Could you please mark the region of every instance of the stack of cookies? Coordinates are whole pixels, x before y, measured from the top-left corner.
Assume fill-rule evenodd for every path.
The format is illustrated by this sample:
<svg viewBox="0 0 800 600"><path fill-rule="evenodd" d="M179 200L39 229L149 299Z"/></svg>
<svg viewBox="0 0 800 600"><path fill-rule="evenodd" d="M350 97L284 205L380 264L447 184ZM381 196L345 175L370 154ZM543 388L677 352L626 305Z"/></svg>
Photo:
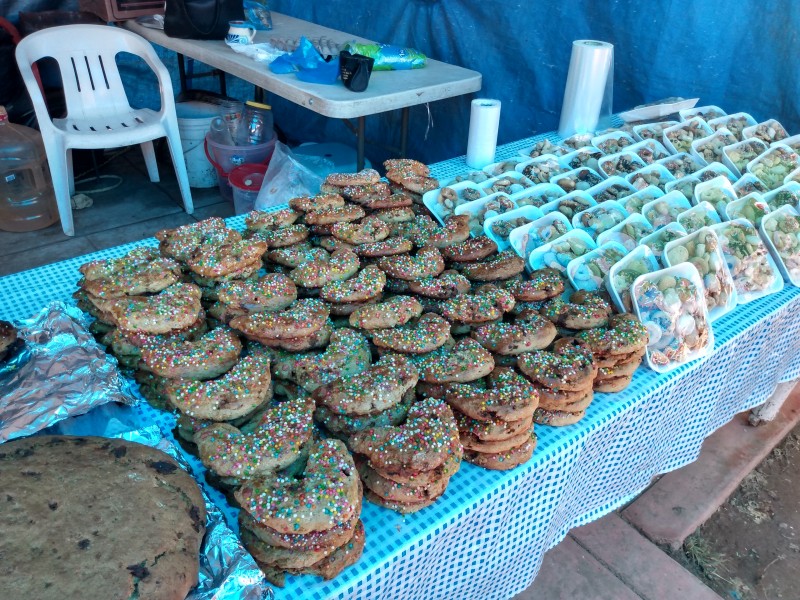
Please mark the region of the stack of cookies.
<svg viewBox="0 0 800 600"><path fill-rule="evenodd" d="M443 302L441 306L441 314L453 324L451 330L454 336L466 335L484 325L502 321L504 314L512 310L515 304L515 299L511 293L492 284L481 285L474 293L461 294Z"/></svg>
<svg viewBox="0 0 800 600"><path fill-rule="evenodd" d="M260 343L270 348L296 352L325 347L330 340L332 329L329 320L330 306L316 298L299 299L288 308L278 312L261 312L233 318L230 322L230 326L249 339Z"/></svg>
<svg viewBox="0 0 800 600"><path fill-rule="evenodd" d="M536 437L533 430L533 416L538 404L538 394L534 386L511 368L497 366L485 380L485 387L467 384L450 384L446 392L446 400L453 410L458 427L466 461L488 469L497 470L508 470L530 459L536 445Z"/></svg>
<svg viewBox="0 0 800 600"><path fill-rule="evenodd" d="M426 164L410 159L391 159L382 163L386 170L386 177L390 183L390 188L396 193L402 193L411 196L415 205L422 206L422 197L426 192L439 188L439 182L434 178L430 177L430 171Z"/></svg>
<svg viewBox="0 0 800 600"><path fill-rule="evenodd" d="M282 310L291 305L297 299L297 289L293 281L287 275L272 273L245 280L235 280L221 284L217 289L217 301L209 306L207 310L208 316L220 323L228 324L234 317L245 316L260 312L274 312Z"/></svg>
<svg viewBox="0 0 800 600"><path fill-rule="evenodd" d="M635 316L628 314L610 316L606 327L600 327L578 333L576 337L587 345L593 353L598 367L598 372L593 385L595 392L618 392L630 386L633 374L642 362L649 337L647 329Z"/></svg>
<svg viewBox="0 0 800 600"><path fill-rule="evenodd" d="M432 504L444 493L451 477L459 468L462 455L457 426L451 410L443 401L430 398L413 404L404 423L396 426L383 426L373 427L354 434L350 439L349 445L354 454L355 463L365 487L365 495L371 502L403 514L415 512Z"/></svg>
<svg viewBox="0 0 800 600"><path fill-rule="evenodd" d="M330 580L346 567L355 563L362 554L365 541L364 527L361 521L362 489L353 460L343 443L337 440L312 441L307 461L301 472L292 475L270 474L248 481L234 493L242 509L239 514L240 532L243 543L257 562L269 581L278 586L284 587L286 574L314 574Z"/></svg>

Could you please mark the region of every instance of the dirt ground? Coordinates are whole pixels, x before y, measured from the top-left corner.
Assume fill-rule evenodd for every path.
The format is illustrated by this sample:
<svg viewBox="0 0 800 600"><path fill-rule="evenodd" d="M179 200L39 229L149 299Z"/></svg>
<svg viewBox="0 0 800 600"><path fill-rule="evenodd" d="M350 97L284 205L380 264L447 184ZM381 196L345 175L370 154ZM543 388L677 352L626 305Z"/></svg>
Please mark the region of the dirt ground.
<svg viewBox="0 0 800 600"><path fill-rule="evenodd" d="M705 524L685 541L682 556L676 557L724 598L734 600L800 600L800 426L797 426L772 452L759 466L744 479L735 493Z"/></svg>

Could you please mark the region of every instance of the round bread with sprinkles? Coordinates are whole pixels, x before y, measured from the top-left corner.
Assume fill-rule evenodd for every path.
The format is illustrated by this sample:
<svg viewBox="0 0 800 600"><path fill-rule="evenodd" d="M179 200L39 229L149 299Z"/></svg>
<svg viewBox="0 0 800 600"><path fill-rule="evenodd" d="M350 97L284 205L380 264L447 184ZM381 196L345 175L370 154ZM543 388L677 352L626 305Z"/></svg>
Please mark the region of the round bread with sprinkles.
<svg viewBox="0 0 800 600"><path fill-rule="evenodd" d="M628 314L611 316L608 320L607 326L588 330L576 334L577 338L586 343L593 352L602 355L625 355L640 351L646 347L649 339L648 330L635 316Z"/></svg>
<svg viewBox="0 0 800 600"><path fill-rule="evenodd" d="M357 245L378 242L384 240L390 236L390 229L388 225L379 219L372 217L368 217L357 223L338 223L333 225L332 232L333 236L338 239L353 245Z"/></svg>
<svg viewBox="0 0 800 600"><path fill-rule="evenodd" d="M264 336L259 336L256 340L268 347L295 352L303 352L324 347L329 344L333 329L331 321L327 320L321 328L310 334L294 338L272 338Z"/></svg>
<svg viewBox="0 0 800 600"><path fill-rule="evenodd" d="M550 321L537 315L537 320L527 320L523 322L510 324L502 322L484 325L471 332L471 336L485 348L495 353L505 355L517 355L534 350L544 349L550 345L556 337L557 333L556 328Z"/></svg>
<svg viewBox="0 0 800 600"><path fill-rule="evenodd" d="M404 394L400 402L387 409L378 411L365 415L345 415L334 412L322 404L318 405L314 415L315 421L324 426L328 431L346 438L355 433L371 427L380 427L398 425L404 421L416 396L414 388L409 388Z"/></svg>
<svg viewBox="0 0 800 600"><path fill-rule="evenodd" d="M253 265L261 266L261 258L267 250L267 243L259 240L241 240L231 243L218 246L203 246L199 248L187 259L186 264L193 273L206 278L217 278L227 276L244 270Z"/></svg>
<svg viewBox="0 0 800 600"><path fill-rule="evenodd" d="M553 351L538 350L520 355L517 366L530 380L555 390L576 391L585 389L596 376L596 367L592 353L589 349L572 338L562 338L556 341Z"/></svg>
<svg viewBox="0 0 800 600"><path fill-rule="evenodd" d="M114 300L109 303L108 310L114 321L123 332L138 332L148 334L165 334L182 330L195 324L202 309L200 301L202 292L196 285L185 283L177 283L154 295L150 296L131 296Z"/></svg>
<svg viewBox="0 0 800 600"><path fill-rule="evenodd" d="M640 362L646 352L646 348L643 348L627 354L594 353L596 362L599 368L605 368L636 361Z"/></svg>
<svg viewBox="0 0 800 600"><path fill-rule="evenodd" d="M570 412L557 410L553 411L540 408L534 413L534 420L536 424L552 426L556 427L567 426L577 423L585 416L585 410L574 412Z"/></svg>
<svg viewBox="0 0 800 600"><path fill-rule="evenodd" d="M296 285L308 288L322 288L325 284L335 281L343 281L355 275L358 271L360 264L358 257L352 251L344 249L335 251L326 259L313 260L302 264L291 271L289 275Z"/></svg>
<svg viewBox="0 0 800 600"><path fill-rule="evenodd" d="M594 380L594 390L599 392L608 393L617 393L627 388L632 383L632 374L630 375L623 375Z"/></svg>
<svg viewBox="0 0 800 600"><path fill-rule="evenodd" d="M355 253L359 256L365 258L378 258L408 253L413 249L413 245L411 241L401 237L394 236L382 241L373 243L359 245L354 248Z"/></svg>
<svg viewBox="0 0 800 600"><path fill-rule="evenodd" d="M458 295L466 293L471 289L471 285L468 279L454 270L446 270L436 277L428 277L416 280L408 281L408 289L416 294L429 298L443 300L452 298Z"/></svg>
<svg viewBox="0 0 800 600"><path fill-rule="evenodd" d="M371 215L390 225L395 224L409 222L413 221L415 217L414 211L409 207L397 207L395 208L388 208L375 210Z"/></svg>
<svg viewBox="0 0 800 600"><path fill-rule="evenodd" d="M382 292L372 297L362 301L337 303L335 302L330 303L332 317L338 317L341 319L335 326L345 326L348 324L347 317L358 309L378 303L383 299L383 294Z"/></svg>
<svg viewBox="0 0 800 600"><path fill-rule="evenodd" d="M364 496L367 500L376 505L393 511L403 515L412 514L430 506L436 502L444 493L439 496L430 498L426 500L418 502L403 502L385 499L369 489L364 490Z"/></svg>
<svg viewBox="0 0 800 600"><path fill-rule="evenodd" d="M423 247L413 256L406 254L381 258L377 266L389 276L401 280L410 281L439 275L444 269L444 262L438 249L431 247Z"/></svg>
<svg viewBox="0 0 800 600"><path fill-rule="evenodd" d="M468 239L463 242L442 248L442 256L447 260L458 263L479 261L486 258L498 251L497 244L486 236L475 237Z"/></svg>
<svg viewBox="0 0 800 600"><path fill-rule="evenodd" d="M254 313L245 317L237 317L231 321L231 327L240 331L247 337L256 341L263 339L277 340L303 338L311 335L321 329L326 323L329 313L329 307L323 302L316 299L303 299L297 301L289 308L283 311Z"/></svg>
<svg viewBox="0 0 800 600"><path fill-rule="evenodd" d="M344 206L345 202L343 197L338 194L319 194L321 195L298 197L293 198L288 201L289 208L295 211L302 212L311 212L340 207Z"/></svg>
<svg viewBox="0 0 800 600"><path fill-rule="evenodd" d="M79 269L83 276L79 283L80 287L96 297L117 297L127 295L138 295L148 293L156 293L179 281L181 273L180 264L175 260L161 256L157 249L146 247L133 250L121 258L92 261L83 265Z"/></svg>
<svg viewBox="0 0 800 600"><path fill-rule="evenodd" d="M462 454L459 447L459 452L453 452L441 466L425 473L436 473L423 482L415 481L399 483L382 475L371 467L366 460L357 456L355 462L365 488L385 500L408 503L419 503L434 500L443 494L449 482L451 476L459 470Z"/></svg>
<svg viewBox="0 0 800 600"><path fill-rule="evenodd" d="M423 356L419 361L420 377L423 381L430 383L461 383L473 381L489 374L495 367L492 355L475 341L469 338L464 338L456 343L456 346L451 349L440 349Z"/></svg>
<svg viewBox="0 0 800 600"><path fill-rule="evenodd" d="M352 416L373 414L378 411L386 410L399 403L407 390L413 389L419 378L419 371L408 359L401 355L392 354L383 357L369 368L359 374L342 377L313 391L313 397L319 405L324 405L337 414Z"/></svg>
<svg viewBox="0 0 800 600"><path fill-rule="evenodd" d="M388 171L397 171L404 172L410 175L427 177L431 174L428 166L414 159L399 158L397 159L389 159L383 162L384 168Z"/></svg>
<svg viewBox="0 0 800 600"><path fill-rule="evenodd" d="M269 230L260 230L252 232L249 238L251 240L260 240L266 242L270 249L290 246L301 242L305 240L309 237L309 230L304 224L295 224Z"/></svg>
<svg viewBox="0 0 800 600"><path fill-rule="evenodd" d="M315 260L325 261L329 259L329 252L323 248L313 245L307 241L289 246L273 249L267 252L266 257L269 261L285 267L295 268L304 263Z"/></svg>
<svg viewBox="0 0 800 600"><path fill-rule="evenodd" d="M215 423L195 433L194 440L201 460L205 466L221 476L248 479L264 474L268 474L287 467L297 459L304 444L308 443L312 435L314 403L311 398L305 397L279 403L265 411L252 433L244 433L228 423Z"/></svg>
<svg viewBox="0 0 800 600"><path fill-rule="evenodd" d="M252 211L245 216L245 225L248 230L255 231L270 231L289 226L295 224L302 214L290 208L271 212L256 210Z"/></svg>
<svg viewBox="0 0 800 600"><path fill-rule="evenodd" d="M529 429L503 440L495 440L491 441L481 440L475 436L469 433L461 432L461 442L465 451L471 451L484 454L495 454L510 451L518 447L523 445L530 440L530 436L531 430Z"/></svg>
<svg viewBox="0 0 800 600"><path fill-rule="evenodd" d="M141 349L141 359L148 370L159 376L170 378L182 378L194 380L202 380L215 378L226 372L238 362L242 349L242 344L238 336L231 329L220 327L207 333L194 341L177 340L145 346Z"/></svg>
<svg viewBox="0 0 800 600"><path fill-rule="evenodd" d="M246 482L235 494L240 506L252 516L255 521L279 532L296 535L328 530L350 520L360 505L361 490L357 471L352 458L343 442L332 439L311 441L308 461L301 477L270 474Z"/></svg>
<svg viewBox="0 0 800 600"><path fill-rule="evenodd" d="M379 348L396 351L405 354L425 354L443 346L450 338L450 323L443 318L433 313L426 313L415 322L411 322L394 328L386 329L380 329L373 331L372 338L373 343Z"/></svg>
<svg viewBox="0 0 800 600"><path fill-rule="evenodd" d="M473 294L462 294L444 302L442 306L442 315L453 323L479 324L497 320L514 307L515 301L510 293L493 285L484 285Z"/></svg>
<svg viewBox="0 0 800 600"><path fill-rule="evenodd" d="M339 378L358 374L367 369L371 362L371 352L366 338L359 332L349 328L340 328L334 330L331 336L329 345L323 353L315 354L297 359L294 366L294 380L308 392L312 392L321 386L330 383Z"/></svg>
<svg viewBox="0 0 800 600"><path fill-rule="evenodd" d="M463 265L461 271L469 280L484 282L506 280L523 272L525 267L525 261L513 252L503 252L478 262Z"/></svg>
<svg viewBox="0 0 800 600"><path fill-rule="evenodd" d="M347 185L342 187L332 186L331 189L334 189L343 195L348 200L358 204L365 205L373 201L387 198L392 194L388 184L382 180L374 183L353 185ZM325 184L322 184L321 189L329 187Z"/></svg>
<svg viewBox="0 0 800 600"><path fill-rule="evenodd" d="M313 243L326 250L331 253L340 250L354 250L355 245L347 243L332 236L315 236L312 240Z"/></svg>
<svg viewBox="0 0 800 600"><path fill-rule="evenodd" d="M600 296L596 294L583 292L576 292L570 297L570 301L566 302L559 298L555 298L547 302L541 309L541 314L560 327L576 330L581 330L605 327L612 312L612 306Z"/></svg>
<svg viewBox="0 0 800 600"><path fill-rule="evenodd" d="M320 298L325 301L339 303L351 303L362 302L374 298L382 292L386 284L386 275L374 265L367 265L356 276L344 281L335 281L325 284L320 291Z"/></svg>
<svg viewBox="0 0 800 600"><path fill-rule="evenodd" d="M218 421L227 421L246 415L265 403L269 398L271 379L268 357L264 354L252 354L244 357L222 377L214 380L184 382L167 388L167 393L170 403L183 413L196 418Z"/></svg>
<svg viewBox="0 0 800 600"><path fill-rule="evenodd" d="M362 207L352 204L347 204L337 207L324 208L315 211L307 212L304 216L305 223L309 225L330 225L341 222L351 222L364 217L366 213Z"/></svg>
<svg viewBox="0 0 800 600"><path fill-rule="evenodd" d="M487 422L508 421L518 421L531 417L539 402L539 396L533 385L511 369L504 367L497 367L492 372L485 391L470 385L460 384L451 384L448 388L445 398L448 404L455 410L477 421Z"/></svg>
<svg viewBox="0 0 800 600"><path fill-rule="evenodd" d="M392 234L408 239L417 247L423 247L427 245L429 237L441 229L432 218L427 215L417 215L413 221L395 225L392 229Z"/></svg>
<svg viewBox="0 0 800 600"><path fill-rule="evenodd" d="M155 232L155 236L159 241L159 249L162 255L172 258L180 262L186 262L198 248L205 246L219 246L236 242L242 239L241 233L227 227L224 220L218 217L213 217L199 222L172 229L166 229Z"/></svg>
<svg viewBox="0 0 800 600"><path fill-rule="evenodd" d="M474 419L455 409L453 411L462 439L467 434L478 440L487 442L505 440L515 437L522 433L529 433L533 425L532 412L529 417L514 421L501 421L497 420L487 421L482 421Z"/></svg>
<svg viewBox="0 0 800 600"><path fill-rule="evenodd" d="M414 170L402 169L391 169L386 172L386 178L393 183L400 186L407 191L421 195L429 191L439 188L439 181L435 178L415 174Z"/></svg>
<svg viewBox="0 0 800 600"><path fill-rule="evenodd" d="M361 307L355 310L349 317L349 322L351 326L367 330L388 329L407 324L411 319L419 317L422 313L422 306L414 297L401 295L392 297L385 301L371 305Z"/></svg>
<svg viewBox="0 0 800 600"><path fill-rule="evenodd" d="M436 469L447 461L458 438L458 430L451 409L444 402L434 399L427 399L414 404L410 409L405 423L397 426L371 428L354 434L350 440L350 446L353 452L362 455L371 467L382 474L409 474Z"/></svg>
<svg viewBox="0 0 800 600"><path fill-rule="evenodd" d="M376 170L369 168L353 173L331 173L327 175L323 183L336 186L350 186L376 184L380 181L381 176Z"/></svg>
<svg viewBox="0 0 800 600"><path fill-rule="evenodd" d="M244 310L248 312L277 311L283 310L293 303L297 297L297 290L293 281L285 275L273 273L264 275L254 280L234 281L222 284L218 290L218 298L220 302L234 308Z"/></svg>
<svg viewBox="0 0 800 600"><path fill-rule="evenodd" d="M556 390L536 384L533 384L539 395L540 401L539 403L540 407L550 410L567 410L568 407L578 404L590 403L593 398L593 393L592 384L590 383L582 389L575 391Z"/></svg>
<svg viewBox="0 0 800 600"><path fill-rule="evenodd" d="M366 209L373 210L391 208L410 207L413 203L411 196L406 193L400 192L385 196L371 197L366 199L362 199L359 203ZM388 190L388 186L385 188Z"/></svg>
<svg viewBox="0 0 800 600"><path fill-rule="evenodd" d="M470 236L469 219L469 215L464 214L460 215L452 215L447 218L442 228L430 235L427 241L429 245L440 249L466 241Z"/></svg>
<svg viewBox="0 0 800 600"><path fill-rule="evenodd" d="M464 460L478 466L491 470L509 470L521 465L529 461L533 454L537 443L537 439L535 433L531 432L525 443L507 451L498 453L482 453L469 450L465 450L464 455Z"/></svg>
<svg viewBox="0 0 800 600"><path fill-rule="evenodd" d="M513 294L515 298L518 302L541 302L561 295L564 290L564 281L559 272L553 269L540 269L532 272L528 279L510 279L502 283L502 287Z"/></svg>

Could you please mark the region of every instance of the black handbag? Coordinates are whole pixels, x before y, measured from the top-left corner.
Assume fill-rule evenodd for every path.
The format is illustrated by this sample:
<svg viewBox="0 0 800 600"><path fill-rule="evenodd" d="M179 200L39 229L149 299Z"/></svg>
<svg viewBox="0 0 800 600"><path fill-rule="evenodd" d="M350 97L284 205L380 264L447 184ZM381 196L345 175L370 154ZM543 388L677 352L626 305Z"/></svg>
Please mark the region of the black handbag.
<svg viewBox="0 0 800 600"><path fill-rule="evenodd" d="M166 0L164 23L164 33L170 37L186 39L215 40L221 40L225 38L229 28L229 20L244 20L243 0Z"/></svg>

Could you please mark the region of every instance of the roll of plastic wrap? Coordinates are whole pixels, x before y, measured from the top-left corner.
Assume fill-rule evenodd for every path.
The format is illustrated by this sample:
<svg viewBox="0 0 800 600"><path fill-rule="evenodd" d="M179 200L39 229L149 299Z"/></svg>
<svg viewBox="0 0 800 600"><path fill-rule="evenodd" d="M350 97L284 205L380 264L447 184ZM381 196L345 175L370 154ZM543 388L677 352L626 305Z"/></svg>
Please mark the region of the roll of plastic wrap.
<svg viewBox="0 0 800 600"><path fill-rule="evenodd" d="M562 107L559 129L559 133L563 138L577 133L595 132L601 120L610 117L613 97L613 45L606 42L590 40L577 40L573 42L572 52Z"/></svg>
<svg viewBox="0 0 800 600"><path fill-rule="evenodd" d="M492 99L476 99L472 101L466 159L467 165L473 168L479 169L495 161L495 157L500 117L501 101Z"/></svg>

